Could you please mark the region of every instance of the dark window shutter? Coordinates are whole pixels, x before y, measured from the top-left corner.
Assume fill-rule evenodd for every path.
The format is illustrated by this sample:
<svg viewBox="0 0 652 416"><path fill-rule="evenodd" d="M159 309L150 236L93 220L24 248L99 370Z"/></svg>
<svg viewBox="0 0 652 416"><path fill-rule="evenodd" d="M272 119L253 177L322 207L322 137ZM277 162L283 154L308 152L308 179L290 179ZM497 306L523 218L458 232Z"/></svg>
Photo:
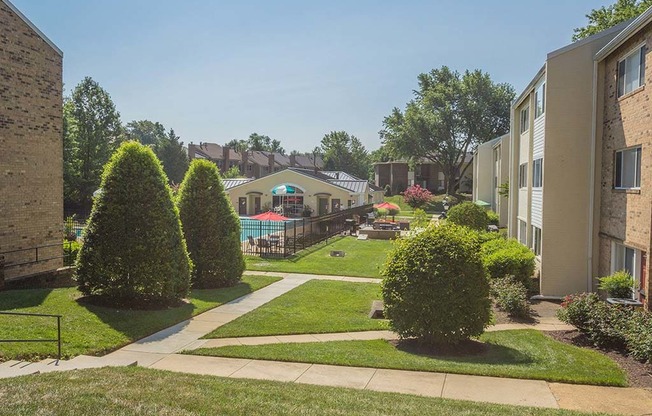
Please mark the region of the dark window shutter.
<svg viewBox="0 0 652 416"><path fill-rule="evenodd" d="M640 84L641 86L646 84L645 75L645 64L646 46L642 46L644 47L641 47L640 56Z"/></svg>
<svg viewBox="0 0 652 416"><path fill-rule="evenodd" d="M622 152L616 152L615 155L615 178L614 185L615 187L619 187L621 186L621 182L622 158Z"/></svg>
<svg viewBox="0 0 652 416"><path fill-rule="evenodd" d="M625 60L624 60L620 62L619 61L618 70L618 95L619 97L623 95L624 94L625 80Z"/></svg>

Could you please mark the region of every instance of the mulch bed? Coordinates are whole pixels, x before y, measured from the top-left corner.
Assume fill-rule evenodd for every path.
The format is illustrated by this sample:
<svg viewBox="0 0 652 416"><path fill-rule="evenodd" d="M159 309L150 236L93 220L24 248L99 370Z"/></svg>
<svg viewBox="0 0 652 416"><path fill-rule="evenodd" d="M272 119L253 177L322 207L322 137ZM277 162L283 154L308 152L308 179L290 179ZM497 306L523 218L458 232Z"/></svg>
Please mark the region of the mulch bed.
<svg viewBox="0 0 652 416"><path fill-rule="evenodd" d="M598 348L591 343L587 336L576 330L570 331L559 331L543 332L547 335L558 341L574 345L580 347L594 350L606 355L614 361L626 372L630 386L633 387L652 388L652 364L645 364L627 355L626 351L612 349Z"/></svg>
<svg viewBox="0 0 652 416"><path fill-rule="evenodd" d="M463 341L455 345L441 346L430 346L422 343L415 339L406 339L404 340L390 340L388 342L399 350L417 355L437 357L440 356L452 357L461 356L475 356L485 354L488 350L489 346L482 342L471 340Z"/></svg>

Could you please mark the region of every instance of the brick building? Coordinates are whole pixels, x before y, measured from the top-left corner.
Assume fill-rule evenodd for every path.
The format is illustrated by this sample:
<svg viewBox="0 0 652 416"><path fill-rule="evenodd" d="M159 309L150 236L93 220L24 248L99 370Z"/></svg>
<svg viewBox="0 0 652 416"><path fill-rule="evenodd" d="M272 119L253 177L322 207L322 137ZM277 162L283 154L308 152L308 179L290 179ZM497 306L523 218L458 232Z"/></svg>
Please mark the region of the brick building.
<svg viewBox="0 0 652 416"><path fill-rule="evenodd" d="M596 55L597 69L596 74L596 159L594 225L594 253L597 257L596 276L606 276L616 271L626 269L635 279L634 298L650 307L650 263L648 257L651 249L652 225L652 108L650 87L646 86L648 80L652 80L652 68L646 64L652 42L652 7L634 21Z"/></svg>
<svg viewBox="0 0 652 416"><path fill-rule="evenodd" d="M63 167L62 144L62 52L11 3L7 0L0 0L0 254L5 260L4 277L8 279L52 271L62 266ZM35 247L41 247L37 253Z"/></svg>

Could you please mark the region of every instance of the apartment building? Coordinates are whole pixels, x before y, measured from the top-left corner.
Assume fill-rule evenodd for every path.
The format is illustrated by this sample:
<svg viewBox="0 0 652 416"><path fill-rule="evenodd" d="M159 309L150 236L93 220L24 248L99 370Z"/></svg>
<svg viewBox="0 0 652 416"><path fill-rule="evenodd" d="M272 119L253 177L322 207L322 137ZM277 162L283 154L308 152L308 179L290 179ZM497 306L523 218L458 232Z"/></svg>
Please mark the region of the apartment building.
<svg viewBox="0 0 652 416"><path fill-rule="evenodd" d="M63 53L43 33L8 0L0 0L0 259L5 265L4 270L0 265L0 276L8 280L53 271L62 266L63 178L62 109L62 67Z"/></svg>
<svg viewBox="0 0 652 416"><path fill-rule="evenodd" d="M592 289L589 242L592 226L588 210L593 194L591 170L592 164L592 137L594 130L593 108L594 98L593 72L595 54L622 31L626 24L622 24L549 53L544 64L529 84L513 103L511 113L508 227L510 235L532 249L537 256L541 296L560 297L570 293L583 292Z"/></svg>
<svg viewBox="0 0 652 416"><path fill-rule="evenodd" d="M591 236L590 248L592 256L593 276L605 276L619 270L626 270L636 279L632 297L650 308L651 291L649 254L652 247L652 105L652 93L649 86L652 76L648 58L652 41L652 8L650 8L621 32L597 53L594 79L596 92L594 115L596 126L594 138L595 164L593 171L595 193L592 202L593 232Z"/></svg>
<svg viewBox="0 0 652 416"><path fill-rule="evenodd" d="M240 152L230 148L213 143L202 143L198 145L190 143L188 147L189 159L200 158L207 159L213 161L223 173L235 166L239 168L241 175L248 178L261 178L291 167L322 170L324 166L322 158L318 156L317 157L302 155L286 155L276 152L258 151L248 150Z"/></svg>
<svg viewBox="0 0 652 416"><path fill-rule="evenodd" d="M508 199L500 195L501 185L509 183L509 175L510 135L507 134L482 144L477 148L473 156L473 189L472 193L474 202L488 207L500 216L499 226L506 226L508 221Z"/></svg>

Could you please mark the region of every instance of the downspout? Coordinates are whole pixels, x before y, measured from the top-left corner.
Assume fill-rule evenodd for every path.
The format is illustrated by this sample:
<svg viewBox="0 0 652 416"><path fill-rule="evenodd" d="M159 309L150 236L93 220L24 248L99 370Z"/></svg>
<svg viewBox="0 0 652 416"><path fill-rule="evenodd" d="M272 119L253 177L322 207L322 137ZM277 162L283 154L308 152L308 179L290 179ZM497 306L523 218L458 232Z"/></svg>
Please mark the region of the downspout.
<svg viewBox="0 0 652 416"><path fill-rule="evenodd" d="M513 237L514 226L516 222L515 219L515 212L514 205L517 198L517 194L515 190L514 172L514 168L516 140L516 136L514 130L515 126L514 107L515 101L512 101L510 108L510 144L509 142L510 151L508 167L508 178L509 184L507 205L508 203L508 219L507 223L508 229L508 236Z"/></svg>
<svg viewBox="0 0 652 416"><path fill-rule="evenodd" d="M588 226L588 253L587 276L587 292L593 292L593 263L594 209L595 187L596 154L597 130L597 118L598 76L598 69L599 63L594 61L593 74L592 113L591 142L589 180Z"/></svg>

